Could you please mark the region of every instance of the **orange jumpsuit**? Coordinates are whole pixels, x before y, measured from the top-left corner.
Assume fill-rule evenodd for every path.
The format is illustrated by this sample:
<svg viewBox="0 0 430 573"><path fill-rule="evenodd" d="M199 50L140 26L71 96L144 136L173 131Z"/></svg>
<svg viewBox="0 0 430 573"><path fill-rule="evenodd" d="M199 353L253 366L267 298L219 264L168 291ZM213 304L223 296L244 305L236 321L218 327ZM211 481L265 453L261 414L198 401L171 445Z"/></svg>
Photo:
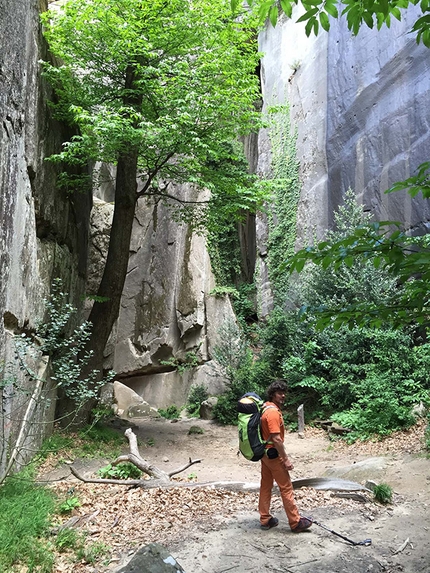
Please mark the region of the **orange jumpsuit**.
<svg viewBox="0 0 430 573"><path fill-rule="evenodd" d="M276 482L279 488L283 504L288 520L291 529L295 529L301 519L294 499L293 488L289 473L283 466L279 457L270 460L265 454L261 461L261 477L259 503L260 522L263 526L268 523L272 516L270 512L271 494L274 481ZM269 440L271 434L280 434L282 441L284 438L284 425L281 411L273 402L266 402L264 407L269 405L272 407L264 409L261 420L262 439Z"/></svg>

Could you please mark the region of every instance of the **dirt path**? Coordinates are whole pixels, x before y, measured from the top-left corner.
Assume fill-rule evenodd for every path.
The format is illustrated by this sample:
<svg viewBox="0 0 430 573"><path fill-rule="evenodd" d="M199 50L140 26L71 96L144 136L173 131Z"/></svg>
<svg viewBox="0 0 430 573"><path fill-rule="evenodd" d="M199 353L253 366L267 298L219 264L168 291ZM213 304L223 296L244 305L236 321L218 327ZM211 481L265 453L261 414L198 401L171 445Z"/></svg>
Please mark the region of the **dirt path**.
<svg viewBox="0 0 430 573"><path fill-rule="evenodd" d="M98 508L99 512L90 530L93 538L111 546L110 561L96 567L81 563L68 568L66 556L60 559L57 571L87 573L113 572L140 546L152 541L159 541L168 548L187 573L255 573L267 572L328 573L354 573L379 572L430 573L430 537L428 520L430 505L430 460L425 457L422 448L423 424L414 430L379 443L348 447L342 444L330 442L322 430L307 430L305 439L299 439L296 433L286 436L287 450L294 463L293 479L322 476L334 468L341 473L344 467L360 468L362 460L377 457L383 461L382 467L365 471L365 477L389 483L395 491L393 503L388 506L335 498L332 493L306 489L295 492L301 514L311 516L328 527L356 541L372 538L371 546L353 546L315 524L310 531L298 535L291 533L277 494L273 499L273 508L280 521L279 526L269 531L260 531L256 509L257 493L238 493L176 488L172 491L128 489L122 486L96 486L79 482L70 477L56 487L65 491L72 481L77 494L84 502L78 512L85 515ZM185 471L182 480L203 482L217 480L259 482L259 463L251 463L237 456L237 429L199 420L182 420L177 422L140 420L136 429L142 457L166 470L171 470L184 464L190 458L203 460ZM202 434L189 434L190 427L196 425L202 428ZM396 554L407 539L407 544ZM105 463L97 461L99 468Z"/></svg>

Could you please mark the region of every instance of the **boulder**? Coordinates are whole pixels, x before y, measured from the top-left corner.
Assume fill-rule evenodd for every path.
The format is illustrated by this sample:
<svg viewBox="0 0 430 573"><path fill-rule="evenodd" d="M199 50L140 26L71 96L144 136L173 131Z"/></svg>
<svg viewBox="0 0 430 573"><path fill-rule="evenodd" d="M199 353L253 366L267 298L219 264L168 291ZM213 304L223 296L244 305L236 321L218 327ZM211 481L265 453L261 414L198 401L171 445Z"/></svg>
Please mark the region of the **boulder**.
<svg viewBox="0 0 430 573"><path fill-rule="evenodd" d="M370 479L379 479L383 477L388 463L387 459L383 457L376 457L374 458L368 458L348 466L336 467L330 468L325 471L324 475L329 477L333 476L355 481L359 482Z"/></svg>
<svg viewBox="0 0 430 573"><path fill-rule="evenodd" d="M152 543L141 548L126 565L115 571L114 573L185 573L180 565L161 544Z"/></svg>
<svg viewBox="0 0 430 573"><path fill-rule="evenodd" d="M146 417L159 417L158 411L152 407L140 396L132 389L117 381L116 380L113 384L114 401L116 402L114 410L119 417L133 418Z"/></svg>
<svg viewBox="0 0 430 573"><path fill-rule="evenodd" d="M418 419L419 418L423 418L425 417L427 413L427 409L421 401L420 402L420 403L413 406L411 412L414 417Z"/></svg>
<svg viewBox="0 0 430 573"><path fill-rule="evenodd" d="M213 411L218 401L218 397L209 397L208 399L203 402L202 401L199 412L200 418L207 420L211 420L214 419L214 413Z"/></svg>

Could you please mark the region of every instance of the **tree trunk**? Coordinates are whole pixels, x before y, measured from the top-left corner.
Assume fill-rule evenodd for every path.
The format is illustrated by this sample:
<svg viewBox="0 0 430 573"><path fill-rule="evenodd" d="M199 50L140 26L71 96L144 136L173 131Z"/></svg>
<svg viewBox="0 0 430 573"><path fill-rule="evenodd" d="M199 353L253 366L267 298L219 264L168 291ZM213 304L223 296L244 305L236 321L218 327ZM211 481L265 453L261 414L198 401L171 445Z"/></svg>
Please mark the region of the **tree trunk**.
<svg viewBox="0 0 430 573"><path fill-rule="evenodd" d="M120 302L127 273L130 243L137 197L136 187L137 167L137 151L133 151L119 157L117 169L114 212L107 257L102 279L96 296L104 298L104 302L95 301L88 320L92 325L92 332L86 351L92 351L93 354L88 364L88 373L97 370L102 374L103 360L103 352L113 326L119 314Z"/></svg>
<svg viewBox="0 0 430 573"><path fill-rule="evenodd" d="M97 296L101 301L95 300L88 320L92 325L90 338L85 348L85 354L90 353L90 358L81 371L81 379L85 380L90 374L97 372L97 381L103 379L103 372L104 350L113 326L119 315L120 303L128 268L129 251L136 204L138 198L137 191L137 181L138 147L133 147L130 142L129 150L121 153L118 158L116 175L114 211L107 256L102 278L98 289ZM58 413L64 422L79 425L87 421L93 404L89 403L76 414L74 407L69 400L59 405ZM139 108L142 102L142 97L138 91L132 94L136 78L135 66L129 66L126 72L125 87L130 95L124 97L124 106Z"/></svg>

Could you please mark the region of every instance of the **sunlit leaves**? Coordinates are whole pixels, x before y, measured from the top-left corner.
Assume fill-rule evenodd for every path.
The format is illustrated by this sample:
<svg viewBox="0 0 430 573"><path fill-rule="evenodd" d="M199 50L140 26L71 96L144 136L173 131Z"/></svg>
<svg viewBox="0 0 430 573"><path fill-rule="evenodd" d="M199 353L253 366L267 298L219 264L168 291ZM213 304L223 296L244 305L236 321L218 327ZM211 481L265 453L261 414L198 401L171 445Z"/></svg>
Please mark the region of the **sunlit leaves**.
<svg viewBox="0 0 430 573"><path fill-rule="evenodd" d="M407 189L409 194L414 197L421 192L425 198L430 198L430 161L420 165L417 171L417 174L403 181L395 183L394 185L387 190L387 193Z"/></svg>
<svg viewBox="0 0 430 573"><path fill-rule="evenodd" d="M338 18L339 14L345 15L348 28L355 36L363 25L371 28L376 27L379 31L383 25L390 27L392 18L400 21L402 17L402 11L413 5L419 4L423 14L414 24L411 31L416 33L417 44L422 42L426 47L430 47L430 14L426 13L430 11L430 0L381 0L377 1L373 0L281 0L280 5L281 10L290 18L292 18L293 6L301 4L305 11L295 22L305 22L305 32L308 37L312 34L317 35L320 27L327 32L330 28L330 21L329 17ZM248 0L249 6L257 6L261 23L268 19L275 27L279 18L278 4L270 0ZM234 13L238 6L238 0L231 0Z"/></svg>
<svg viewBox="0 0 430 573"><path fill-rule="evenodd" d="M324 328L330 325L337 329L344 325L351 327L358 325L376 327L383 322L388 322L395 326L400 326L410 323L428 324L430 317L430 243L427 237L409 237L399 229L392 231L393 223L382 222L362 225L347 237L334 243L325 242L313 247L308 247L301 250L288 260L287 265L289 272L301 272L307 263L319 265L324 269L332 268L338 272L343 265L351 269L356 257L370 260L375 268L384 268L394 276L403 287L393 294L389 304L372 304L368 302L352 304L336 310L322 308L318 311L317 328Z"/></svg>
<svg viewBox="0 0 430 573"><path fill-rule="evenodd" d="M198 0L194 2L154 0L73 0L58 10L43 15L46 36L52 52L64 62L59 69L46 62L43 68L58 97L57 112L81 133L67 143L55 159L70 164L81 164L88 160L116 163L121 155L134 149L138 155L138 176L147 194L160 195L169 200L168 192L163 195L164 181L187 182L200 189L210 189L214 203L221 205L223 201L230 204L232 211L253 208L260 204L261 190L257 188L238 150L233 148L231 142L259 128L261 115L254 107L259 95L259 84L255 71L259 58L255 37L255 16L243 14L239 21L233 17L223 0ZM240 10L239 3L233 0L231 6L234 11Z"/></svg>

